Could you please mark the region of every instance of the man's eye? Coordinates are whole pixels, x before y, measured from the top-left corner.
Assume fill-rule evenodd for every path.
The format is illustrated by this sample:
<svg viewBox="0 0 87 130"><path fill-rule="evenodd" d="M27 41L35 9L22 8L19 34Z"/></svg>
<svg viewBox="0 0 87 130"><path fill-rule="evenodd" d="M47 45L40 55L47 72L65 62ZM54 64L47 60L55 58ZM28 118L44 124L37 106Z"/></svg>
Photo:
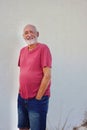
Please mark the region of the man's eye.
<svg viewBox="0 0 87 130"><path fill-rule="evenodd" d="M27 32L24 33L25 35L29 33Z"/></svg>
<svg viewBox="0 0 87 130"><path fill-rule="evenodd" d="M30 33L33 33L33 31L30 31Z"/></svg>

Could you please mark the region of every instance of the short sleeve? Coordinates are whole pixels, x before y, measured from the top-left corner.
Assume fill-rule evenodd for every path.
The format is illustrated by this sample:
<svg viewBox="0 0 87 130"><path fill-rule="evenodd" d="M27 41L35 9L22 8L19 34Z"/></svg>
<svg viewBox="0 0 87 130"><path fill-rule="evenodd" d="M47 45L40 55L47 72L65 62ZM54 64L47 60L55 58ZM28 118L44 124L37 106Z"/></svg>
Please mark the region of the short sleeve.
<svg viewBox="0 0 87 130"><path fill-rule="evenodd" d="M42 68L46 67L50 67L51 69L52 65L52 58L50 50L47 45L44 45L41 51L41 66Z"/></svg>
<svg viewBox="0 0 87 130"><path fill-rule="evenodd" d="M20 52L18 60L18 65L20 68L20 63L21 51Z"/></svg>

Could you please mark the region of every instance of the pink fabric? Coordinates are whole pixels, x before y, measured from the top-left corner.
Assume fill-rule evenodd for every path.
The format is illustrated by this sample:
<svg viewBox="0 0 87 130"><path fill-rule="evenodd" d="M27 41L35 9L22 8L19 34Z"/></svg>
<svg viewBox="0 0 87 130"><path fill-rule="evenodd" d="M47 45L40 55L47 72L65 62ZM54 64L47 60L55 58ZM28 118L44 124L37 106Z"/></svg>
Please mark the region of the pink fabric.
<svg viewBox="0 0 87 130"><path fill-rule="evenodd" d="M49 48L44 44L38 43L38 44L34 49L29 51L28 46L25 47L21 49L18 63L18 66L20 66L20 72L19 81L20 85L19 92L22 97L26 99L28 98L32 98L36 96L38 90L42 79L43 77L43 67L51 67L52 58L51 55ZM47 89L44 95L46 95L50 96L50 84L49 84Z"/></svg>

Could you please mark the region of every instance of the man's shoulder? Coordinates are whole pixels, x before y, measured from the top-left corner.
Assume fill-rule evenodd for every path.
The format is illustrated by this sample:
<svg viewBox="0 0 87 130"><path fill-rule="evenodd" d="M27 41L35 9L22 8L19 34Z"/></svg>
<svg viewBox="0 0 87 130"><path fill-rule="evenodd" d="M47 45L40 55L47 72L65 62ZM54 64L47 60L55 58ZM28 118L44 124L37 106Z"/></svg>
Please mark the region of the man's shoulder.
<svg viewBox="0 0 87 130"><path fill-rule="evenodd" d="M20 52L24 52L22 51L26 50L27 46L25 46L21 48L20 51Z"/></svg>
<svg viewBox="0 0 87 130"><path fill-rule="evenodd" d="M42 49L49 48L47 44L43 43L40 43L40 45Z"/></svg>

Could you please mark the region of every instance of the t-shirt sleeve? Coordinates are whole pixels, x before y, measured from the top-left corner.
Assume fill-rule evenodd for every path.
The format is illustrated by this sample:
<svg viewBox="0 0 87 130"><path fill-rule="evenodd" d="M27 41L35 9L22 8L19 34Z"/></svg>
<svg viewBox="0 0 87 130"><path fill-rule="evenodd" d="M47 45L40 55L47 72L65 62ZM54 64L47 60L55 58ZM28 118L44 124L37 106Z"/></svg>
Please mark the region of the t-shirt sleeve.
<svg viewBox="0 0 87 130"><path fill-rule="evenodd" d="M20 52L18 60L18 65L20 68L20 63L21 51Z"/></svg>
<svg viewBox="0 0 87 130"><path fill-rule="evenodd" d="M46 67L50 67L51 69L52 65L52 58L50 50L48 47L48 46L45 45L42 49L41 54L41 64L42 68Z"/></svg>

